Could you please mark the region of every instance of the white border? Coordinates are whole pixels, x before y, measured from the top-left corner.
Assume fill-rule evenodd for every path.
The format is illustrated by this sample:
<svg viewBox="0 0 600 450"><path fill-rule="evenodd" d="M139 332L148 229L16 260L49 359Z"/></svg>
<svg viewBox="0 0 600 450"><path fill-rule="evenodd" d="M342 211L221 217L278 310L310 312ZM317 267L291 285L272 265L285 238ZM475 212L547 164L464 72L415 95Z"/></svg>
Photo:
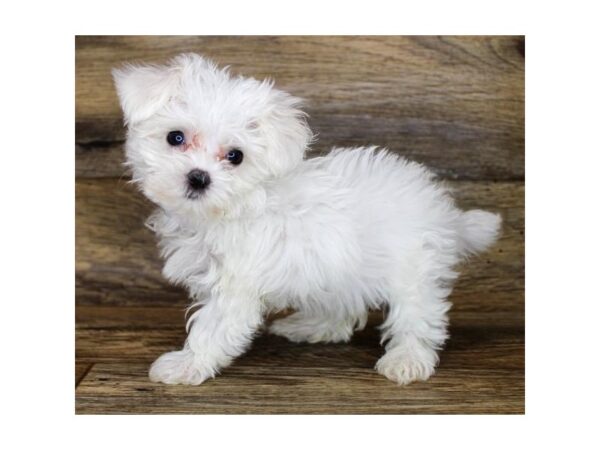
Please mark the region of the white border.
<svg viewBox="0 0 600 450"><path fill-rule="evenodd" d="M3 347L2 374L4 425L3 440L27 446L44 445L90 448L278 447L285 448L364 448L371 447L518 448L553 444L581 448L596 442L598 351L595 347L598 306L598 176L598 56L596 15L588 2L572 1L565 5L554 2L425 2L396 3L373 0L365 3L323 2L228 2L218 7L215 2L72 2L43 2L3 8L3 103L2 198L4 206L2 244L5 267L2 322ZM73 147L74 125L74 34L260 34L527 34L527 61L527 414L523 417L440 416L436 417L370 416L332 417L229 416L143 417L74 417L73 389L74 255Z"/></svg>

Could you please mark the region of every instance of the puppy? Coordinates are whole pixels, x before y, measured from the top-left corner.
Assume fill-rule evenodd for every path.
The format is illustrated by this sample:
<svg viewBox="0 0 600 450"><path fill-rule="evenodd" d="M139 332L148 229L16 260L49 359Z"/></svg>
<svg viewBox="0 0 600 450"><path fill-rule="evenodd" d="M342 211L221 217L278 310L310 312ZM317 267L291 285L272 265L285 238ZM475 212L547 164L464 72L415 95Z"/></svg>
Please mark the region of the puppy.
<svg viewBox="0 0 600 450"><path fill-rule="evenodd" d="M247 349L268 312L290 308L297 312L273 322L268 331L296 342L349 342L354 330L364 328L369 309L385 309L386 317L381 329L386 351L374 368L382 375L402 385L431 377L438 362L438 353L447 338L449 295L457 274L453 268L468 255L483 251L496 241L502 221L498 215L479 210L462 211L456 207L447 189L435 181L434 174L421 165L374 147L334 149L326 156L305 160L305 153L313 138L299 99L273 87L273 83L234 75L196 54L182 54L165 65L130 65L112 71L127 127L126 158L136 184L158 208L146 224L157 234L167 279L188 289L194 310L187 323L188 336L182 349L161 355L150 368L150 380L171 384L199 384L214 376Z"/></svg>

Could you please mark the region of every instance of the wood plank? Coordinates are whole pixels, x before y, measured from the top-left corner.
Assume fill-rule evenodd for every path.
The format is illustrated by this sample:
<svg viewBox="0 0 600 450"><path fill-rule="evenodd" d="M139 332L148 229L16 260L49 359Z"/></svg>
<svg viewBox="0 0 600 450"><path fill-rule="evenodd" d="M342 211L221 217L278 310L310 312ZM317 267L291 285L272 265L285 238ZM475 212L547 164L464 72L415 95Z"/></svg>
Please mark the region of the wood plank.
<svg viewBox="0 0 600 450"><path fill-rule="evenodd" d="M442 354L440 369L428 382L399 387L374 372L373 366L382 353L376 329L369 327L354 337L351 343L326 345L294 344L278 337L264 336L256 339L251 350L215 379L197 387L152 384L147 377L148 363L162 351L174 348L181 343L182 333L163 330L145 330L140 333L111 330L102 335L96 330L79 330L78 352L84 342L83 359L90 357L98 361L76 390L76 409L78 414L95 413L329 413L524 413L524 337L522 328L506 327L454 327L447 348ZM95 333L101 340L91 341L89 333Z"/></svg>
<svg viewBox="0 0 600 450"><path fill-rule="evenodd" d="M311 154L319 154L333 146L377 145L386 147L427 164L449 178L472 179L523 180L524 176L524 36L462 36L454 37L424 36L243 36L78 36L76 40L76 170L78 177L119 177L123 174L121 149L124 136L121 115L110 75L111 68L132 61L162 62L181 52L197 51L224 65L231 65L233 72L259 78L272 77L280 87L306 99L311 125L320 137Z"/></svg>
<svg viewBox="0 0 600 450"><path fill-rule="evenodd" d="M164 328L168 329L181 328L185 323L185 308L181 308L177 306L125 306L103 305L93 305L77 304L75 309L76 313L76 325L78 329L82 328L97 329L138 329L136 330Z"/></svg>
<svg viewBox="0 0 600 450"><path fill-rule="evenodd" d="M293 344L282 338L264 333L257 336L253 342L252 350L240 359L242 365L261 366L265 364L273 364L296 367L311 365L321 367L332 367L353 363L367 367L373 367L378 357L384 352L379 345L380 336L375 326L370 326L356 333L349 344ZM181 348L186 337L185 328L181 326L176 328L136 329L96 329L78 328L76 335L76 356L78 362L110 362L135 361L149 363L165 352ZM454 361L469 360L469 364L476 367L493 368L498 360L502 360L503 365L519 366L520 360L514 358L523 344L523 327L508 326L502 327L487 323L477 326L456 326L451 319L450 337L445 352L455 356L445 356L450 362Z"/></svg>
<svg viewBox="0 0 600 450"><path fill-rule="evenodd" d="M99 180L78 180L76 184L76 294L78 304L148 306L170 305L183 310L187 304L187 296L184 290L170 285L161 276L161 265L152 233L142 225L153 206L124 181L109 179ZM482 257L474 258L465 266L451 298L455 310L476 312L497 311L514 312L522 315L524 300L524 183L452 182L459 204L464 207L480 207L500 212L504 218L503 237L496 246Z"/></svg>
<svg viewBox="0 0 600 450"><path fill-rule="evenodd" d="M185 322L185 309L177 306L129 306L93 305L77 304L76 309L76 321L77 329L99 329L104 330L115 329L124 330L169 329L183 329ZM452 310L450 314L452 324L461 327L481 327L487 324L503 327L524 327L524 312L519 310L509 311L476 311ZM372 311L369 316L369 326L375 326L382 322L382 311ZM268 321L288 314L292 311L286 311L270 315Z"/></svg>
<svg viewBox="0 0 600 450"><path fill-rule="evenodd" d="M327 369L299 367L288 373L282 373L272 367L231 367L219 377L200 386L169 386L150 383L147 378L147 366L138 364L98 363L76 391L76 414L524 414L524 384L522 374L516 371L502 369L495 371L471 369L452 373L442 368L437 375L426 383L417 383L404 387L399 387L369 369L340 368L333 372Z"/></svg>

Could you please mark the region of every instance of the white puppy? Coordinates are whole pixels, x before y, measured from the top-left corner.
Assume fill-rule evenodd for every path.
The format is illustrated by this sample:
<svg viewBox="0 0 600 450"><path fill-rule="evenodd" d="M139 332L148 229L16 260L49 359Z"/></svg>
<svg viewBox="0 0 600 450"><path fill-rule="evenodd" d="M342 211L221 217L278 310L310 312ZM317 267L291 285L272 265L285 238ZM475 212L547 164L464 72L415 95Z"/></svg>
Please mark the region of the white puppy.
<svg viewBox="0 0 600 450"><path fill-rule="evenodd" d="M437 352L447 339L448 296L457 274L453 268L467 255L485 250L497 239L501 221L500 216L479 210L459 211L448 192L425 167L374 147L334 150L326 156L305 160L305 153L312 139L299 99L277 89L270 82L235 76L196 54L179 55L166 66L126 66L113 72L128 131L125 150L134 180L148 198L159 206L147 224L158 236L165 263L164 276L188 289L195 309L188 322L188 337L182 350L165 353L150 368L150 379L167 383L199 384L214 376L247 349L268 312L290 308L297 312L272 324L269 331L297 342L348 342L354 330L364 328L369 309L385 309L387 315L381 329L386 352L375 367L381 374L401 384L430 378L438 362Z"/></svg>

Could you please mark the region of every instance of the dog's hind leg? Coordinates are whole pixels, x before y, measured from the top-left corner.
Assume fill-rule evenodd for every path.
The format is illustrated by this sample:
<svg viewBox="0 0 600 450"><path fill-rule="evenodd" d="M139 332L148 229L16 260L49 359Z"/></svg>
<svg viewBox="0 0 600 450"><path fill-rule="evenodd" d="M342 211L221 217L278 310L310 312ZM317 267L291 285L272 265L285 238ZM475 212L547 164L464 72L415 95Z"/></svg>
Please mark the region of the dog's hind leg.
<svg viewBox="0 0 600 450"><path fill-rule="evenodd" d="M382 343L387 341L385 355L380 358L375 367L379 373L400 384L407 384L413 381L426 380L432 375L439 361L438 353L447 338L447 313L451 306L447 299L451 289L451 283L457 275L446 264L439 264L440 255L435 252L426 252L409 266L404 268L400 281L396 278L392 284L389 300L389 310L385 320L381 326L382 334Z"/></svg>
<svg viewBox="0 0 600 450"><path fill-rule="evenodd" d="M341 316L330 312L322 312L310 311L312 312L299 311L284 318L275 320L268 329L270 333L284 337L294 342L325 343L331 343L348 342L351 338L354 330L364 328L367 320L367 311L350 315L345 315Z"/></svg>

